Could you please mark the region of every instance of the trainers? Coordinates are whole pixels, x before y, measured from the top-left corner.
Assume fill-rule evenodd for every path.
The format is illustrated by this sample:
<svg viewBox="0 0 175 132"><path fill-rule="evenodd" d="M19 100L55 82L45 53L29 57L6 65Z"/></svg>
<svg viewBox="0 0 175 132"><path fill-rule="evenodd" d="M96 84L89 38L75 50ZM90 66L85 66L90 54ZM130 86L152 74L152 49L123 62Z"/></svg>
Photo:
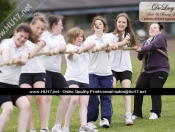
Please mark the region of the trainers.
<svg viewBox="0 0 175 132"><path fill-rule="evenodd" d="M149 119L157 119L158 117L158 115L156 113L152 112L149 114Z"/></svg>
<svg viewBox="0 0 175 132"><path fill-rule="evenodd" d="M87 124L86 126L82 127L80 127L79 132L97 132L99 131L91 127Z"/></svg>
<svg viewBox="0 0 175 132"><path fill-rule="evenodd" d="M96 123L92 121L90 122L88 122L88 126L89 126L94 129L98 127L94 124Z"/></svg>
<svg viewBox="0 0 175 132"><path fill-rule="evenodd" d="M52 132L63 132L60 126L60 128L59 128L55 126L54 126L51 131Z"/></svg>
<svg viewBox="0 0 175 132"><path fill-rule="evenodd" d="M126 113L125 115L125 119L126 125L133 125L132 116L132 114L130 113Z"/></svg>
<svg viewBox="0 0 175 132"><path fill-rule="evenodd" d="M50 131L48 127L46 128L47 132L51 132Z"/></svg>
<svg viewBox="0 0 175 132"><path fill-rule="evenodd" d="M62 132L69 132L69 127L65 126L62 127Z"/></svg>
<svg viewBox="0 0 175 132"><path fill-rule="evenodd" d="M42 130L44 129L40 130L40 132L47 132L47 130L46 129Z"/></svg>
<svg viewBox="0 0 175 132"><path fill-rule="evenodd" d="M132 115L131 119L132 117L132 121L133 120L140 118L141 117L135 116L137 115Z"/></svg>
<svg viewBox="0 0 175 132"><path fill-rule="evenodd" d="M99 125L104 127L105 128L109 128L110 124L109 126L109 121L105 118L104 117L102 121L100 118L100 122Z"/></svg>

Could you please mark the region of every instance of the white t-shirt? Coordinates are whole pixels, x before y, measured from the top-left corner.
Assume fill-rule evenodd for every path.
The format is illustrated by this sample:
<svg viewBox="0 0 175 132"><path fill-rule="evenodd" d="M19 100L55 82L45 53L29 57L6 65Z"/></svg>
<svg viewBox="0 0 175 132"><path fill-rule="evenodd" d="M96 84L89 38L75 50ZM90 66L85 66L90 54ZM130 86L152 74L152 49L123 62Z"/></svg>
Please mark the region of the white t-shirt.
<svg viewBox="0 0 175 132"><path fill-rule="evenodd" d="M45 70L53 72L58 72L59 74L61 70L61 66L62 56L61 54L56 54L58 55L48 56L43 56L43 60L45 68ZM40 39L45 41L49 48L51 50L60 45L66 45L65 39L64 38L61 34L59 35L52 35L50 32L46 31L41 35Z"/></svg>
<svg viewBox="0 0 175 132"><path fill-rule="evenodd" d="M88 52L84 52L80 54L76 54L76 52L71 59L69 59L67 58L68 54L65 54L65 56L67 63L67 67L66 72L64 78L65 76L66 81L72 80L83 83L89 84L89 76L88 72L89 58L89 54ZM71 51L77 49L78 49L86 44L83 43L81 46L78 46L70 44L67 45L67 51Z"/></svg>
<svg viewBox="0 0 175 132"><path fill-rule="evenodd" d="M19 78L21 71L22 66L18 64L13 64L10 66L4 66L0 67L0 82L9 84L14 85L18 85L19 79ZM10 57L8 58L12 59L13 58L17 58L23 55L24 57L25 55L27 59L28 58L28 54L29 50L27 46L25 44L18 48L16 48L16 46L14 42L14 38L10 38L12 39L6 39L0 46L0 63L3 63L2 54L2 50L5 49L9 49L10 53Z"/></svg>
<svg viewBox="0 0 175 132"><path fill-rule="evenodd" d="M128 70L132 72L132 67L130 55L130 51L128 50L114 50L116 51L111 51L110 54L110 62L109 60L111 68L111 69L116 72L122 72ZM118 34L109 33L108 37L110 38L107 39L103 41L106 41L108 43L113 44L117 43L119 38ZM128 34L127 33L126 38L130 38L130 35ZM124 38L124 34L123 33L122 38ZM122 47L129 47L126 45L124 46Z"/></svg>
<svg viewBox="0 0 175 132"><path fill-rule="evenodd" d="M90 51L90 56L89 69L89 73L91 74L95 74L99 76L105 76L112 75L111 69L109 63L109 54L105 51L99 51L101 52L91 53ZM109 34L105 33L103 34L101 39L97 39L99 38L95 35L96 34L89 36L86 40L87 45L89 42L94 42L95 44L99 44L103 43L103 42L108 35Z"/></svg>
<svg viewBox="0 0 175 132"><path fill-rule="evenodd" d="M23 67L22 65L22 69L21 73L45 73L45 68L43 62L42 56L35 56L34 58L30 59L29 58L27 62ZM30 52L33 48L34 48L36 44L35 44L30 41L28 41L27 40L26 45L29 49Z"/></svg>

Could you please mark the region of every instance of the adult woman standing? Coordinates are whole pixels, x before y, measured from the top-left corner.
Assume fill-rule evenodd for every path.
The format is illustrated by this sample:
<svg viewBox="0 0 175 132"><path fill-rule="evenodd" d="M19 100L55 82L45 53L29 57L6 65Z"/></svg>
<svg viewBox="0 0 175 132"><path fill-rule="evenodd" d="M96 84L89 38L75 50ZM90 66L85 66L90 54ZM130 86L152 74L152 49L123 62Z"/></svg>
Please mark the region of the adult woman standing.
<svg viewBox="0 0 175 132"><path fill-rule="evenodd" d="M152 23L150 27L149 32L150 38L144 41L142 45L142 47L138 47L136 51L137 53L138 51L138 59L140 60L144 59L144 71L140 76L137 83L136 88L162 88L166 81L169 74L170 66L170 65L167 58L167 43L166 38L162 35L163 31L163 25L159 23ZM160 117L162 104L161 97L161 95L151 95L152 101L152 110L150 110L149 120L150 119L156 119ZM142 112L143 95L135 95L134 98L134 110L132 118L134 119L141 118L143 117Z"/></svg>

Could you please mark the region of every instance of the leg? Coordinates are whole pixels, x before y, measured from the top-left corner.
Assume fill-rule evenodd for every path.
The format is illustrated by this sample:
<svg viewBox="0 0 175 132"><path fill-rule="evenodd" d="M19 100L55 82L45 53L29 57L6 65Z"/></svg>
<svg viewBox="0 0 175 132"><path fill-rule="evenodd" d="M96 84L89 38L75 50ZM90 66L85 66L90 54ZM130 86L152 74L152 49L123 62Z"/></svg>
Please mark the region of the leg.
<svg viewBox="0 0 175 132"><path fill-rule="evenodd" d="M10 99L10 95L4 95L6 96L2 95L0 97L0 104L2 109L2 113L0 115L0 122L1 120L0 127L0 132L3 132L4 131L6 126L9 121L13 111L13 105L11 101L10 100L12 99ZM6 101L4 100L6 97L9 98L8 100L10 101Z"/></svg>
<svg viewBox="0 0 175 132"><path fill-rule="evenodd" d="M97 95L90 95L88 105L87 120L87 122L94 122L98 119L99 109L98 107L100 103ZM98 88L99 86L99 80L97 75L93 74L89 74L90 89L91 88Z"/></svg>
<svg viewBox="0 0 175 132"><path fill-rule="evenodd" d="M26 96L20 96L19 94L19 97L15 97L18 95L13 95L14 99L13 97L14 101L16 98L16 104L15 102L16 106L20 109L20 112L18 118L18 132L25 132L27 130L27 126L29 118L30 112L30 104Z"/></svg>
<svg viewBox="0 0 175 132"><path fill-rule="evenodd" d="M162 88L167 79L168 75L166 72L159 71L161 72L157 72L149 74L150 88ZM161 95L151 95L152 101L152 110L149 111L152 112L156 113L158 117L160 117L162 106L162 104Z"/></svg>
<svg viewBox="0 0 175 132"><path fill-rule="evenodd" d="M71 95L71 98L69 106L65 116L65 121L64 125L68 127L69 127L70 122L73 115L75 111L77 104L79 100L79 96L80 98L79 94L77 97L77 95L73 95L72 97ZM69 88L79 88L79 86L74 84L70 85L69 84Z"/></svg>
<svg viewBox="0 0 175 132"><path fill-rule="evenodd" d="M133 115L135 115L141 118L143 117L142 114L142 107L143 99L143 95L134 95L134 110ZM149 87L149 83L147 74L146 73L142 73L139 79L137 84L136 85L136 89L139 88L148 88Z"/></svg>

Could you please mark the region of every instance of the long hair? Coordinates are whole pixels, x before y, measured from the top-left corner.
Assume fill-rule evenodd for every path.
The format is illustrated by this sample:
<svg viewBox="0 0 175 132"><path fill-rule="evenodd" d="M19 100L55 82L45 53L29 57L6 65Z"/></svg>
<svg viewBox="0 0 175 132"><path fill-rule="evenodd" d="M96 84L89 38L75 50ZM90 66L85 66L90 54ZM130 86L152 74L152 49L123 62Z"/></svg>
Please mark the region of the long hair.
<svg viewBox="0 0 175 132"><path fill-rule="evenodd" d="M125 17L127 21L127 27L125 28L125 32L124 37L124 39L129 32L130 38L130 44L128 44L129 47L138 46L140 46L140 41L139 43L140 38L136 35L131 26L131 23L129 17L126 13L121 13L116 17L115 22L115 29L113 33L113 34L117 34L118 32L119 37L119 41L121 41L122 34L118 31L117 26L117 24L118 18L123 17Z"/></svg>

